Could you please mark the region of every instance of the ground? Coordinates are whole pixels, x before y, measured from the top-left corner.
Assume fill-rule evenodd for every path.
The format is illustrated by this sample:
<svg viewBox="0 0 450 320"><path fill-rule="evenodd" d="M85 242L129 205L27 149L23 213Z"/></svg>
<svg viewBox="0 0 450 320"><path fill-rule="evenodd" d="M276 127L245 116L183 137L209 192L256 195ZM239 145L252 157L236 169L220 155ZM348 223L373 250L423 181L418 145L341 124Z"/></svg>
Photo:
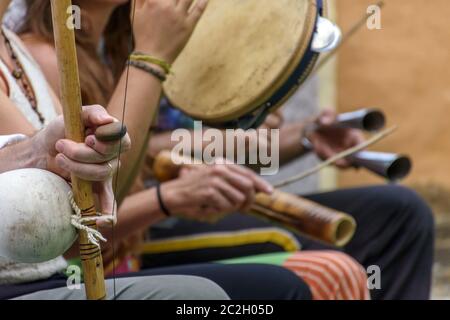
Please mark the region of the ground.
<svg viewBox="0 0 450 320"><path fill-rule="evenodd" d="M450 212L444 213L436 213L436 219L437 225L435 259L434 268L433 291L433 299L450 299L450 224Z"/></svg>

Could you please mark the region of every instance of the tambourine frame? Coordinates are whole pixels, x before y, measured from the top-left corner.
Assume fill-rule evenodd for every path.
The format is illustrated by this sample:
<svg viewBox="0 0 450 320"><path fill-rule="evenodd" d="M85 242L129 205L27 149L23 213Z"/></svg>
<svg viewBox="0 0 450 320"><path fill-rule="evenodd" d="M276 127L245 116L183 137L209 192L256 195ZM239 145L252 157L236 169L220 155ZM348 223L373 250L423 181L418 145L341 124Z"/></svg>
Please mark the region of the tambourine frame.
<svg viewBox="0 0 450 320"><path fill-rule="evenodd" d="M316 29L316 25L319 14L322 15L326 14L327 10L323 0L309 0L310 4L307 8L305 28L296 50L280 74L271 84L267 85L268 89L264 90L264 94L247 103L247 107L243 107L242 110L234 110L232 115L229 109L221 113L216 113L212 116L202 115L180 109L193 118L202 120L207 124L215 127L226 128L237 128L247 129L260 126L270 112L271 113L282 105L294 94L309 75L313 69L316 62L318 60L319 54L311 50L313 35ZM176 106L171 99L167 97L170 103Z"/></svg>

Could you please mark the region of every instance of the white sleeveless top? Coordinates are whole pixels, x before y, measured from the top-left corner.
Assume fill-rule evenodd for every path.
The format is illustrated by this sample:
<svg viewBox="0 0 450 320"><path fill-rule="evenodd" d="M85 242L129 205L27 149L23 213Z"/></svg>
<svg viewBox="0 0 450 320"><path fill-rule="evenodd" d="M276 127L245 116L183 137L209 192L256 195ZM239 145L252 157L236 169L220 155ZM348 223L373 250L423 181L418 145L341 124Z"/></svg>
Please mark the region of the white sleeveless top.
<svg viewBox="0 0 450 320"><path fill-rule="evenodd" d="M24 94L4 62L0 58L0 70L7 82L9 87L9 96L12 101L36 130L41 130L44 126L57 117L57 113L54 106L47 82L43 74L38 65L27 51L17 36L7 29L4 29L6 35L10 41L14 51L22 65L34 91L37 101L38 108L45 120L45 124L43 126L28 100ZM0 284L14 284L42 280L62 271L68 266L63 256L44 263L34 264L23 264L10 261L5 258L0 257Z"/></svg>
<svg viewBox="0 0 450 320"><path fill-rule="evenodd" d="M0 58L0 71L4 76L9 88L9 97L25 117L32 125L35 129L39 130L46 126L51 121L57 117L57 113L50 93L48 84L39 66L22 44L19 38L13 33L4 27L3 29L10 42L15 53L23 68L25 73L30 81L31 86L35 95L39 112L41 113L45 120L44 126L40 121L38 116L32 107L26 96L21 89L15 78L11 74L11 72L2 60Z"/></svg>

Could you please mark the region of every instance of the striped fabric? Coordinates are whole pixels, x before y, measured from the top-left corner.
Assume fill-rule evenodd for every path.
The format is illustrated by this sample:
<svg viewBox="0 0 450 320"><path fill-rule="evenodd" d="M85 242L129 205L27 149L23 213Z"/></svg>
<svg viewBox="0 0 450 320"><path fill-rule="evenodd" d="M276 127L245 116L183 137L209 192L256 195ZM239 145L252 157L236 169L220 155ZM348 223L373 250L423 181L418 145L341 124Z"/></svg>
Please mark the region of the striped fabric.
<svg viewBox="0 0 450 320"><path fill-rule="evenodd" d="M293 271L305 281L310 287L314 300L370 300L370 295L367 286L367 276L365 271L362 266L349 256L343 253L335 251L299 251L291 255L283 264L283 266Z"/></svg>
<svg viewBox="0 0 450 320"><path fill-rule="evenodd" d="M192 251L203 249L218 250L218 248L268 242L275 243L284 248L284 252L243 257L219 261L223 263L260 263L280 265L294 272L308 284L315 300L369 300L370 296L367 286L367 275L362 266L351 257L339 251L301 251L298 242L287 241L286 232L281 232L275 228L262 229L231 232L218 232L187 236L176 238L160 240L155 240L145 243L140 249L141 254L154 256L156 254L176 254L181 251Z"/></svg>

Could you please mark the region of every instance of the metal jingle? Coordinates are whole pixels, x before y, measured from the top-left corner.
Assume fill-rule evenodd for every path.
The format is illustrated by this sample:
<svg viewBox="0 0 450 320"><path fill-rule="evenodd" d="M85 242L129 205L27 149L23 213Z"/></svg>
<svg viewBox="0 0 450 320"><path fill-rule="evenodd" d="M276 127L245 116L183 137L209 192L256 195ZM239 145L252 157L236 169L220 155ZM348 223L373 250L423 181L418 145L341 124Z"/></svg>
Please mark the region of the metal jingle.
<svg viewBox="0 0 450 320"><path fill-rule="evenodd" d="M339 27L329 20L322 17L318 17L318 19L314 36L311 49L316 52L320 53L329 52L335 49L340 43L342 39L342 33Z"/></svg>

